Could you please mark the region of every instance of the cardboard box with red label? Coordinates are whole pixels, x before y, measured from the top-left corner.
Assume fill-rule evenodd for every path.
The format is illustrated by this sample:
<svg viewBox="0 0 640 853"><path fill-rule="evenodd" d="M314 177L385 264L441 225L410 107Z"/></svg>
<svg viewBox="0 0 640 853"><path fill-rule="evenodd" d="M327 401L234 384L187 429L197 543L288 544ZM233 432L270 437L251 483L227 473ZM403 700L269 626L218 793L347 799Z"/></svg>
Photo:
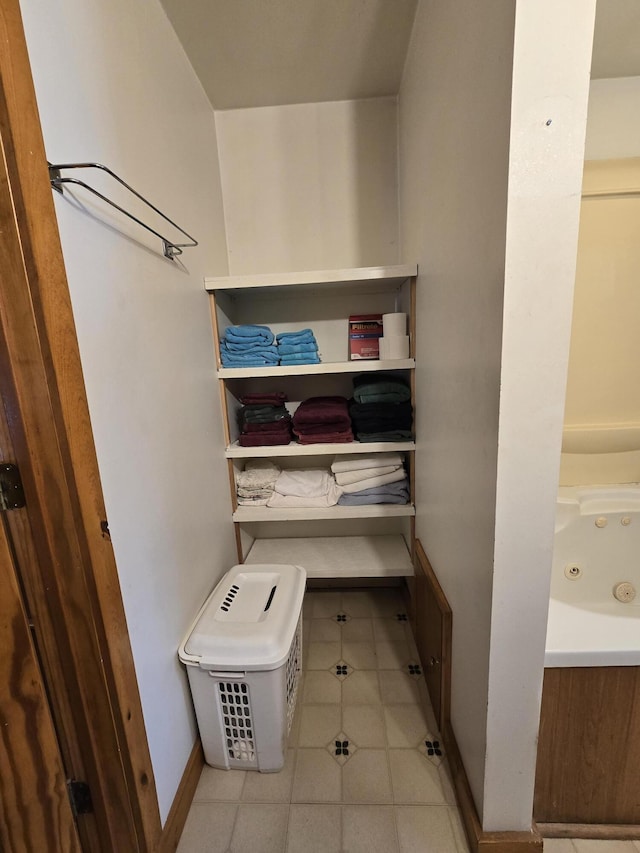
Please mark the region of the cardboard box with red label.
<svg viewBox="0 0 640 853"><path fill-rule="evenodd" d="M382 314L370 314L368 315L350 315L349 320L349 360L379 359L379 339L383 334Z"/></svg>

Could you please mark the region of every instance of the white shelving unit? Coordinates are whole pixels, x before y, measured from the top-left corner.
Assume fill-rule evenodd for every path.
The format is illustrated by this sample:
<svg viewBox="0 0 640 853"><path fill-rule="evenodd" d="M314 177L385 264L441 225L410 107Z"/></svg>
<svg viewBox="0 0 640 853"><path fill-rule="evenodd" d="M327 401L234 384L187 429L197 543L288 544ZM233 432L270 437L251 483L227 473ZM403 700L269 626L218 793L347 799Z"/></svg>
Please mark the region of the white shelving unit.
<svg viewBox="0 0 640 853"><path fill-rule="evenodd" d="M283 390L292 402L328 394L351 395L353 374L398 371L410 381L413 401L415 385L415 298L416 265L394 266L262 275L246 275L204 279L210 296L218 383L220 388L231 497L230 512L235 523L239 562L255 563L285 562L303 565L312 578L387 577L413 575L411 554L414 540L414 468L415 446L414 441L301 445L295 442L282 446L240 447L236 419L240 396L254 391ZM328 467L335 454L372 454L395 451L405 453L411 486L411 501L408 505L382 504L291 509L237 506L234 480L245 459L270 458L283 467L305 467L305 460L313 459L313 467ZM266 324L276 333L311 327L317 339L322 360L321 364L271 367L223 368L219 356L219 341L226 326L246 323ZM348 360L348 315L403 311L409 316L410 358L399 360ZM319 524L328 534L317 536Z"/></svg>

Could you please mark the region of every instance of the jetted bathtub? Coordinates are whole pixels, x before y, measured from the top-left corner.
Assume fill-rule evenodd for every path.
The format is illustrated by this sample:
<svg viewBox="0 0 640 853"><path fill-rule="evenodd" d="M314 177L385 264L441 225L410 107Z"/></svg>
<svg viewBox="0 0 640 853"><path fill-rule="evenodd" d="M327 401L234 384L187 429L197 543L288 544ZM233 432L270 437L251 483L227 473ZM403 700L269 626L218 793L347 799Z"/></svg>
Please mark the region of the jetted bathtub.
<svg viewBox="0 0 640 853"><path fill-rule="evenodd" d="M556 516L555 539L545 660L545 667L640 666L640 484L634 485L561 487L559 491Z"/></svg>
<svg viewBox="0 0 640 853"><path fill-rule="evenodd" d="M556 528L534 800L534 817L543 836L623 839L640 837L640 485L561 487L557 507Z"/></svg>

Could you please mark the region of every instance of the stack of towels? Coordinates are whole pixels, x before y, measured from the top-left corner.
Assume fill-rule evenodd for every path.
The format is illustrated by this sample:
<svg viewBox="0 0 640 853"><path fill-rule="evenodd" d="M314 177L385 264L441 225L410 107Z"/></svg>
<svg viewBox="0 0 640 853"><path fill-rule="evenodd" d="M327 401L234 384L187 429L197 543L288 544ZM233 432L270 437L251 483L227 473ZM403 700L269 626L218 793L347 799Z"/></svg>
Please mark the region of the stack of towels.
<svg viewBox="0 0 640 853"><path fill-rule="evenodd" d="M392 373L378 373L376 374L364 374L354 378L354 398L350 404L349 409L357 439L362 442L389 441L404 441L412 438L413 411L410 399L411 393L409 386L403 379Z"/></svg>
<svg viewBox="0 0 640 853"><path fill-rule="evenodd" d="M274 342L274 336L269 327L258 325L240 325L227 327L220 343L220 354L223 367L238 367L271 366L277 365L279 360L278 349Z"/></svg>
<svg viewBox="0 0 640 853"><path fill-rule="evenodd" d="M340 492L330 471L322 469L289 469L281 471L275 482L273 494L268 501L268 506L275 508L331 507L337 504Z"/></svg>
<svg viewBox="0 0 640 853"><path fill-rule="evenodd" d="M268 460L258 459L247 461L244 471L238 473L236 480L237 502L239 506L266 506L269 500L273 496L275 484L281 472L280 468Z"/></svg>
<svg viewBox="0 0 640 853"><path fill-rule="evenodd" d="M350 442L354 440L349 413L348 402L344 397L338 396L311 397L301 403L293 415L293 430L300 444Z"/></svg>
<svg viewBox="0 0 640 853"><path fill-rule="evenodd" d="M281 333L276 336L278 353L281 365L292 365L320 363L317 342L311 329L304 329L299 331Z"/></svg>
<svg viewBox="0 0 640 853"><path fill-rule="evenodd" d="M240 401L243 405L238 414L241 432L238 443L242 446L286 445L292 440L291 417L284 404L287 399L286 394L279 392L247 394L241 397Z"/></svg>
<svg viewBox="0 0 640 853"><path fill-rule="evenodd" d="M341 493L337 504L349 506L386 503L407 504L409 499L409 486L402 456L397 453L387 453L370 456L337 456L331 466L338 487Z"/></svg>

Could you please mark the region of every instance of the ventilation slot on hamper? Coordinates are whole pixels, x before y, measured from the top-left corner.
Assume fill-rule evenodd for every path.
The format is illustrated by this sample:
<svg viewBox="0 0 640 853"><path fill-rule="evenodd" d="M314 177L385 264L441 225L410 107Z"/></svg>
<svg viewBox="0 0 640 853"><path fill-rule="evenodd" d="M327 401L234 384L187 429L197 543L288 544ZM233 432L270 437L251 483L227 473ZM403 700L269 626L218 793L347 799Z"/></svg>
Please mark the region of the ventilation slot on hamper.
<svg viewBox="0 0 640 853"><path fill-rule="evenodd" d="M255 747L248 687L243 683L237 683L219 682L218 686L225 729L227 753L229 758L238 761L255 762Z"/></svg>
<svg viewBox="0 0 640 853"><path fill-rule="evenodd" d="M220 609L225 612L228 612L239 590L238 586L234 584L231 586L229 591L226 595Z"/></svg>
<svg viewBox="0 0 640 853"><path fill-rule="evenodd" d="M301 666L302 634L302 621L300 617L297 627L294 639L287 662L286 669L286 687L287 709L287 732L290 732L294 713Z"/></svg>

